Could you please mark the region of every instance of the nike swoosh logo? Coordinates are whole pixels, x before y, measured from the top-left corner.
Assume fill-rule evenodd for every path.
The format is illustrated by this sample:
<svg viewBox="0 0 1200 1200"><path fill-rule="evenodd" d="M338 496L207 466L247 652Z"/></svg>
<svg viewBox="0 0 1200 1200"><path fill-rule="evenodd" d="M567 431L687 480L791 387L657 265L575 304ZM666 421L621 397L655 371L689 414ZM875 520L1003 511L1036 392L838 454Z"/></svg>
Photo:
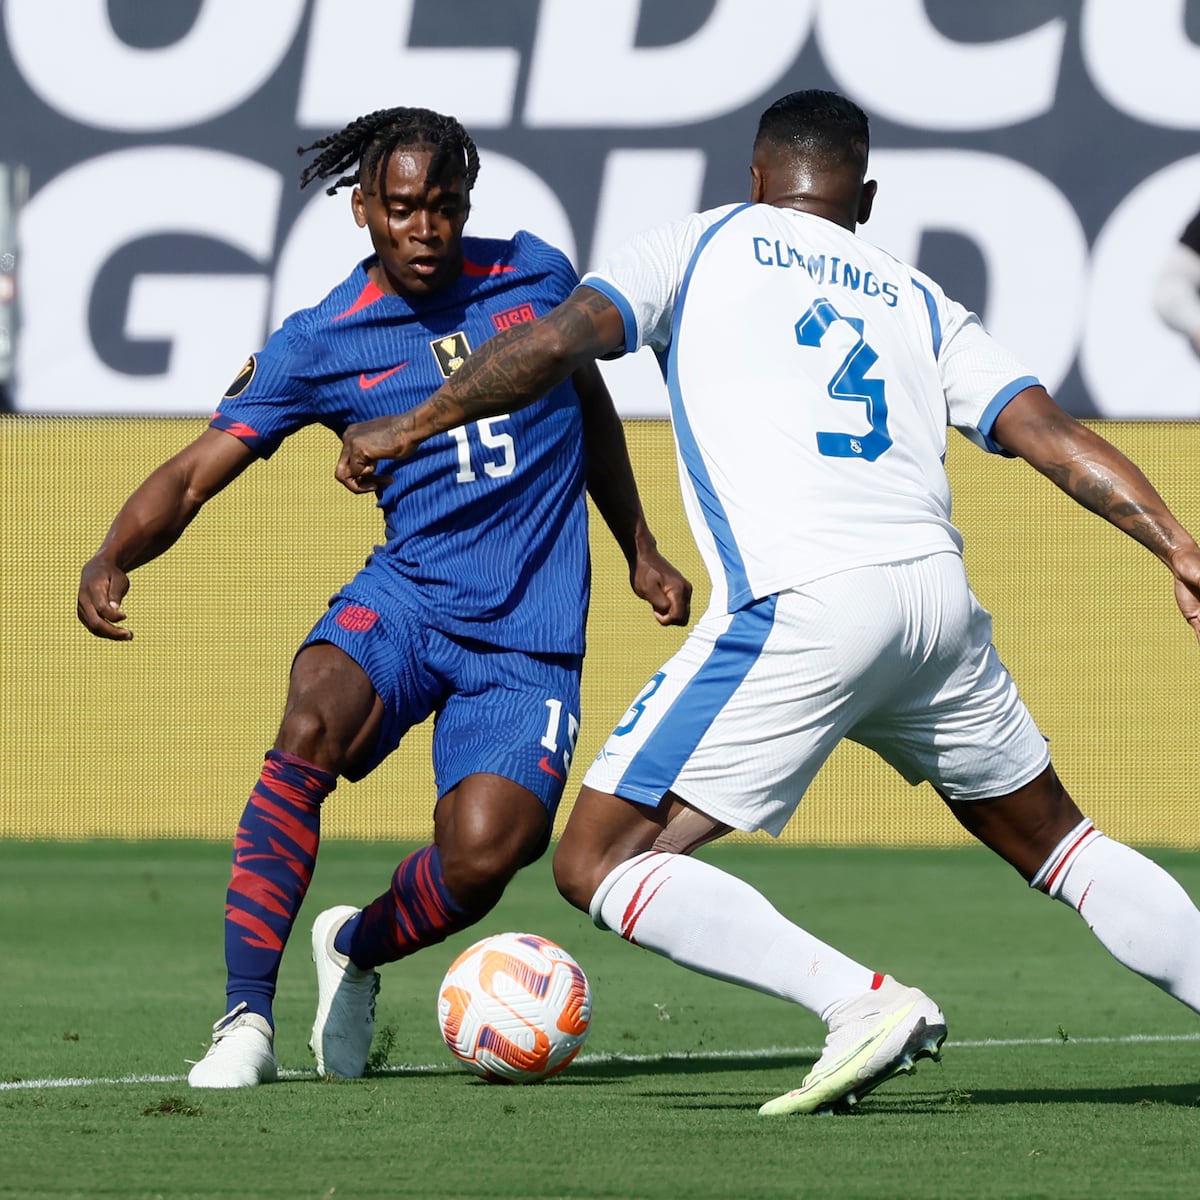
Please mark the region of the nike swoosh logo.
<svg viewBox="0 0 1200 1200"><path fill-rule="evenodd" d="M885 1030L877 1030L869 1036L852 1050L842 1056L837 1062L833 1064L817 1078L822 1079L826 1078L831 1074L841 1069L849 1062L880 1040L884 1034Z"/></svg>
<svg viewBox="0 0 1200 1200"><path fill-rule="evenodd" d="M370 377L364 373L360 374L358 382L360 389L367 390L373 387L405 367L409 365L407 361L390 369Z"/></svg>
<svg viewBox="0 0 1200 1200"><path fill-rule="evenodd" d="M543 756L538 764L539 768L557 779L561 780L565 777L559 771L552 766L548 756Z"/></svg>

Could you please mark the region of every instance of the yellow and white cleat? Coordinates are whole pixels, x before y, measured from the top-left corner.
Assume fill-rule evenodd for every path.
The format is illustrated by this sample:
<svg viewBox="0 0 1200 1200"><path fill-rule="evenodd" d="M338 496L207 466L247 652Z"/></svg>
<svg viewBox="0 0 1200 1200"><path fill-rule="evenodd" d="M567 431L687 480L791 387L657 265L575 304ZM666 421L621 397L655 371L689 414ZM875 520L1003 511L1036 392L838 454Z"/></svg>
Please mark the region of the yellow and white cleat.
<svg viewBox="0 0 1200 1200"><path fill-rule="evenodd" d="M830 1017L830 1030L821 1056L799 1087L762 1105L760 1115L827 1113L853 1106L867 1094L896 1075L913 1073L916 1061L926 1057L938 1062L947 1031L945 1017L935 1003L919 989L903 986L887 975L880 987L840 1006Z"/></svg>

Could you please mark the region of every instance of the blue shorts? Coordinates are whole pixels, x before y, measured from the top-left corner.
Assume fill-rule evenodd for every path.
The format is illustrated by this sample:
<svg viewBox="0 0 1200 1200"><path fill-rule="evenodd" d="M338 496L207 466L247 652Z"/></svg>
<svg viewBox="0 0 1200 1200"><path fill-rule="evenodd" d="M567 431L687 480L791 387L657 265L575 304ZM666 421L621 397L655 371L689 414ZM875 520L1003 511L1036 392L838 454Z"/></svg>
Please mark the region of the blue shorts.
<svg viewBox="0 0 1200 1200"><path fill-rule="evenodd" d="M341 649L365 670L384 706L384 717L377 741L365 766L347 779L361 779L391 754L407 731L434 714L433 765L439 798L471 774L488 773L507 778L536 794L553 819L567 778L579 728L581 655L535 655L445 634L429 627L419 612L388 597L338 594L303 643L328 642Z"/></svg>

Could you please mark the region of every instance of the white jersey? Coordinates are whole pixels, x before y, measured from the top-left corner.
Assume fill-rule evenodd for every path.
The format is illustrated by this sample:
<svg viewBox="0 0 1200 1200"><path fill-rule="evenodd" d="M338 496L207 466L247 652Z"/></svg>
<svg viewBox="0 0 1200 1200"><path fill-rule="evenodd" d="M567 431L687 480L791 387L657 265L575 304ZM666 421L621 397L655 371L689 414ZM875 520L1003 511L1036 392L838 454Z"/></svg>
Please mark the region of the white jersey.
<svg viewBox="0 0 1200 1200"><path fill-rule="evenodd" d="M985 449L1002 452L988 437L996 416L1012 396L1038 381L988 336L976 316L948 298L931 279L851 232L818 216L761 204L741 204L707 211L638 235L581 282L610 297L625 317L627 353L647 345L656 350L667 382L685 510L713 583L712 608L732 612L759 598L841 571L948 551L961 553L944 465L947 426L952 424Z"/></svg>

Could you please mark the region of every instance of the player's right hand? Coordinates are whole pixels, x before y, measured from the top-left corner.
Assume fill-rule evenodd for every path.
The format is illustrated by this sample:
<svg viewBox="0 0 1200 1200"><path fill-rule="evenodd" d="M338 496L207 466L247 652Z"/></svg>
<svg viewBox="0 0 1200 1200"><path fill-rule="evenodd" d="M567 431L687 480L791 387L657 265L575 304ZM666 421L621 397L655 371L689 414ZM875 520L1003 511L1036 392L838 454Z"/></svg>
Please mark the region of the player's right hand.
<svg viewBox="0 0 1200 1200"><path fill-rule="evenodd" d="M118 624L127 617L121 604L129 588L129 576L118 567L102 560L93 559L83 566L77 600L77 615L81 623L95 636L111 640L131 640L134 632Z"/></svg>
<svg viewBox="0 0 1200 1200"><path fill-rule="evenodd" d="M343 447L335 473L336 477L347 489L356 494L379 493L390 481L390 476L376 475L376 467L380 461L405 457L413 448L397 429L397 417L380 417L372 420L349 425L342 434Z"/></svg>
<svg viewBox="0 0 1200 1200"><path fill-rule="evenodd" d="M693 588L691 582L655 549L640 553L631 572L631 583L634 593L649 603L659 624L665 626L684 626L690 620L690 604Z"/></svg>

